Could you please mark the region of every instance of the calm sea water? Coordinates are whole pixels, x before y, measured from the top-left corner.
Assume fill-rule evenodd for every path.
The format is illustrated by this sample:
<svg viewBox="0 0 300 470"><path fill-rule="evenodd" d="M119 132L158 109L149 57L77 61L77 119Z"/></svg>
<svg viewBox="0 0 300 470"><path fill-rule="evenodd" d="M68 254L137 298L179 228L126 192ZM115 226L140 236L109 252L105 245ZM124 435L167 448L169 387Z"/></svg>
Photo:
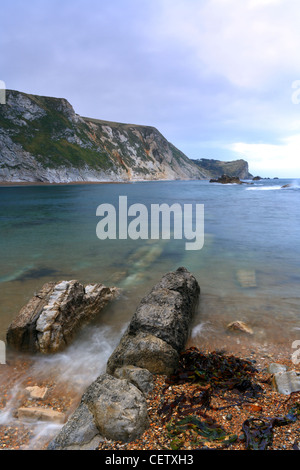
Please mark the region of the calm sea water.
<svg viewBox="0 0 300 470"><path fill-rule="evenodd" d="M4 339L7 326L31 296L48 280L77 279L85 283L98 282L123 287L123 299L112 306L101 320L120 330L131 317L140 299L163 274L183 265L196 276L202 292L197 321L211 326L211 331L222 331L226 322L238 319L248 321L264 340L273 340L297 327L299 319L300 243L300 188L295 180L262 180L250 185L222 185L199 181L154 182L126 184L73 185L0 187L0 290L1 300L0 323L0 339ZM184 240L98 240L95 227L100 219L95 215L98 204L109 203L118 208L118 196L127 196L128 204L141 203L147 206L157 203L205 204L205 246L200 251L186 251ZM290 188L280 189L286 183L293 184Z"/></svg>
<svg viewBox="0 0 300 470"><path fill-rule="evenodd" d="M0 187L0 340L5 340L7 327L23 306L45 282L76 279L84 283L98 282L122 287L122 295L102 313L94 324L86 328L66 351L50 357L36 357L29 373L39 384L45 374L55 376L55 384L61 384L63 393L73 393L78 401L83 391L105 368L106 363L141 299L166 272L183 265L194 274L201 286L201 298L192 331L190 343L199 347L237 351L242 350L247 341L251 347L265 348L270 345L289 348L294 340L300 339L300 242L300 188L295 180L262 180L250 185L222 185L199 181L157 182L122 184L33 186ZM157 203L204 204L205 216L205 245L200 251L185 251L185 240L99 240L96 235L97 218L96 209L100 204L109 203L118 208L119 196L127 196L128 204L141 203L147 206ZM13 422L19 392L25 378L17 375L11 399L0 413L0 423L8 424ZM41 446L40 441L58 433L58 427L39 422L34 429L30 447ZM255 333L250 337L243 337L229 334L225 325L234 320L246 321ZM286 183L292 184L288 189L280 189ZM0 386L2 378L6 384L7 378L0 375Z"/></svg>

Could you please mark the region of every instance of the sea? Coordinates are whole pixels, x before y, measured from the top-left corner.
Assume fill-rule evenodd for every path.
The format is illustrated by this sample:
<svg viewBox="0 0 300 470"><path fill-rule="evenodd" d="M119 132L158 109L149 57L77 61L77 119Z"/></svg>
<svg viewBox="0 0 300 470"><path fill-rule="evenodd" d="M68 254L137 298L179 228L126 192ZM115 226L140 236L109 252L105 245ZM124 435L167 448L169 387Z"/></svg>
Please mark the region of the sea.
<svg viewBox="0 0 300 470"><path fill-rule="evenodd" d="M36 371L41 374L46 370L55 371L56 379L81 393L105 368L106 362L126 328L139 303L164 274L183 266L197 278L201 291L199 303L192 327L189 345L211 350L222 349L238 354L248 341L253 348L266 348L271 345L293 351L293 342L300 339L300 182L296 179L263 179L258 181L246 181L241 185L226 185L204 181L161 181L101 184L15 185L0 186L0 340L5 341L7 328L20 310L46 282L76 279L84 284L99 283L120 288L120 296L103 310L93 323L83 329L73 343L64 351L53 356L34 358ZM169 238L147 239L120 238L100 239L97 235L97 226L100 219L96 209L101 205L108 204L118 209L121 196L126 196L128 205L141 204L151 212L151 206L155 204L203 206L204 210L203 247L197 250L186 250L186 239L175 239L171 228ZM237 335L229 333L227 325L234 321L243 321L253 330L253 335ZM0 424L12 419L10 406L0 413Z"/></svg>

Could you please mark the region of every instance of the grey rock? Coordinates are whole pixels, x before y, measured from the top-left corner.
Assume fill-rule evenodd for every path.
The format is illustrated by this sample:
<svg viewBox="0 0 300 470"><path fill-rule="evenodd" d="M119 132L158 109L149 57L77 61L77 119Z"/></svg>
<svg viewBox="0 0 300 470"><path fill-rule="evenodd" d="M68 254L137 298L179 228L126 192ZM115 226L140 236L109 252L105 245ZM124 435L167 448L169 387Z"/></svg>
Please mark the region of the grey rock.
<svg viewBox="0 0 300 470"><path fill-rule="evenodd" d="M179 268L174 272L166 274L161 280L142 301L127 329L107 363L106 373L97 378L88 388L82 397L80 405L55 439L49 444L49 449L77 448L81 449L98 445L102 437L126 442L138 439L149 426L149 419L147 411L147 403L145 397L153 388L153 379L152 374L170 375L178 365L180 351L184 347L190 331L190 325L197 305L200 292L200 288L195 278L184 268Z"/></svg>
<svg viewBox="0 0 300 470"><path fill-rule="evenodd" d="M124 366L115 370L114 373L114 377L121 379L126 379L134 385L146 396L153 390L154 386L153 375L146 369L130 365L128 366Z"/></svg>
<svg viewBox="0 0 300 470"><path fill-rule="evenodd" d="M96 426L93 414L89 410L88 405L82 402L70 417L57 436L52 440L48 446L48 450L95 450L103 439L100 435L97 427Z"/></svg>
<svg viewBox="0 0 300 470"><path fill-rule="evenodd" d="M271 374L275 374L279 372L285 372L287 369L288 368L284 365L277 363L270 363L268 367L268 372Z"/></svg>
<svg viewBox="0 0 300 470"><path fill-rule="evenodd" d="M151 372L152 374L171 375L178 364L179 358L178 352L167 343L159 338L143 332L141 332L135 335L124 334L120 342L108 360L107 365L106 372L113 375L116 369L128 365L144 368Z"/></svg>
<svg viewBox="0 0 300 470"><path fill-rule="evenodd" d="M191 324L199 298L200 288L195 278L185 268L181 267L174 272L168 273L158 282L147 296L141 302L119 344L107 362L107 373L114 375L115 370L125 365L132 365L148 369L151 373L156 374L168 375L172 374L178 363L180 353L184 348L190 333Z"/></svg>
<svg viewBox="0 0 300 470"><path fill-rule="evenodd" d="M290 370L288 371L284 371L275 373L272 378L272 386L277 392L285 395L289 395L294 392L300 391L300 373L298 373L294 370Z"/></svg>
<svg viewBox="0 0 300 470"><path fill-rule="evenodd" d="M149 420L147 410L147 403L141 391L125 379L121 380L106 374L102 374L88 388L84 394L78 407L58 434L48 446L48 450L91 450L96 449L101 441L105 438L126 442L134 440L140 437L149 425Z"/></svg>
<svg viewBox="0 0 300 470"><path fill-rule="evenodd" d="M210 183L230 184L242 184L242 183L239 178L240 177L234 176L229 176L225 174L216 179L210 179Z"/></svg>
<svg viewBox="0 0 300 470"><path fill-rule="evenodd" d="M95 419L95 423L101 435L107 438L127 442L134 440L140 437L149 426L149 420L147 410L147 403L141 391L128 381L118 379L107 374L103 374L91 385L83 396L81 400L87 404Z"/></svg>
<svg viewBox="0 0 300 470"><path fill-rule="evenodd" d="M62 350L70 343L77 332L83 325L93 320L108 303L118 295L118 289L114 287L107 287L101 284L94 284L85 286L75 280L70 281L51 282L44 285L40 291L31 299L26 306L22 308L19 314L9 327L7 333L7 344L18 351L47 353L54 353Z"/></svg>
<svg viewBox="0 0 300 470"><path fill-rule="evenodd" d="M149 294L143 298L139 306L133 316L128 329L128 334L135 334L138 332L146 332L161 339L166 342L179 352L183 350L190 333L190 326L199 300L200 288L195 278L185 268L181 267L174 272L167 273L153 288Z"/></svg>

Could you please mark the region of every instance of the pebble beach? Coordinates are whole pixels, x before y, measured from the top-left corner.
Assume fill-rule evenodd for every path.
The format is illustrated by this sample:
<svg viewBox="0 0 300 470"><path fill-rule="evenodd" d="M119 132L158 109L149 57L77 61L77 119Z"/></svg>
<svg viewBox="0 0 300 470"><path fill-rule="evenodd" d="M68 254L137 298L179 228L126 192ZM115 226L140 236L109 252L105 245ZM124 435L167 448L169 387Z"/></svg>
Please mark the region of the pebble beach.
<svg viewBox="0 0 300 470"><path fill-rule="evenodd" d="M243 425L247 420L255 418L257 422L277 417L284 417L292 407L299 402L300 392L283 395L273 389L268 366L272 363L279 363L300 372L299 366L291 363L290 351L270 346L263 350L244 349L238 357L235 350L233 355L250 362L257 371L252 378L262 388L262 393L255 399L246 400L240 405L234 404L238 398L233 390L214 392L209 407L197 415L199 419L216 424L224 430L225 434L238 436L233 442L225 446L223 441L198 439L195 432L192 428L179 435L180 440L179 451L208 449L219 450L248 450ZM25 357L8 358L7 365L1 366L0 409L4 409L7 402L11 399L17 389L18 393L14 398L14 409L11 414L16 418L0 425L0 450L46 450L51 437L43 436L36 437L36 426L17 419L17 409L25 406L42 407L63 413L67 418L75 409L81 398L73 391L63 387L45 374L41 380L31 374L34 363ZM127 443L103 439L97 451L119 451L154 450L169 451L174 450L174 437L170 433L168 425L182 418L180 407L175 407L169 419L165 420L161 411L163 403L171 402L183 394L192 395L201 389L197 383L185 383L169 385L167 376L154 376L154 388L147 398L150 426L139 439ZM298 450L300 443L300 420L272 428L272 441L264 450ZM25 391L28 386L48 387L47 397L42 400L31 399ZM233 351L224 351L224 355L232 355ZM212 351L201 351L207 354Z"/></svg>

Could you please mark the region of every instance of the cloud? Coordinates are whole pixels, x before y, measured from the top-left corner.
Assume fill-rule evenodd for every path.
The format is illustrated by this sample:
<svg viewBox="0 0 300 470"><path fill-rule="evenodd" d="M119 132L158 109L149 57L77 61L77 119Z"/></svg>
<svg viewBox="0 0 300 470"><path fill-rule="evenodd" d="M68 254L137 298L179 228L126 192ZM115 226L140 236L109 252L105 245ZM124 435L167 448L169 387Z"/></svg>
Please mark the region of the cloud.
<svg viewBox="0 0 300 470"><path fill-rule="evenodd" d="M163 28L159 25L158 35L163 37L164 42L168 38L173 41L185 45L192 55L199 73L216 74L221 75L233 84L239 87L252 88L264 86L268 86L268 81L272 80L275 74L284 70L292 70L297 74L297 48L300 38L300 32L296 12L298 5L292 0L281 1L225 0L215 0L196 2L192 0L163 0L164 10Z"/></svg>
<svg viewBox="0 0 300 470"><path fill-rule="evenodd" d="M233 159L237 152L228 150L237 143L246 143L245 151L252 155L253 145L269 145L266 151L276 153L273 146L283 147L289 143L281 140L299 132L299 107L293 104L292 97L300 97L300 90L291 88L300 78L299 68L300 32L298 25L299 0L142 0L116 0L109 2L102 0L33 0L27 3L20 0L1 0L3 21L0 33L0 78L6 82L7 87L30 93L68 98L78 114L97 118L156 126L167 138L191 158L207 157Z"/></svg>
<svg viewBox="0 0 300 470"><path fill-rule="evenodd" d="M299 177L300 173L300 134L297 134L284 138L279 145L260 143L248 143L238 142L229 146L230 150L245 157L249 163L251 172L263 176L267 176L274 177L274 176L291 178L292 177Z"/></svg>

